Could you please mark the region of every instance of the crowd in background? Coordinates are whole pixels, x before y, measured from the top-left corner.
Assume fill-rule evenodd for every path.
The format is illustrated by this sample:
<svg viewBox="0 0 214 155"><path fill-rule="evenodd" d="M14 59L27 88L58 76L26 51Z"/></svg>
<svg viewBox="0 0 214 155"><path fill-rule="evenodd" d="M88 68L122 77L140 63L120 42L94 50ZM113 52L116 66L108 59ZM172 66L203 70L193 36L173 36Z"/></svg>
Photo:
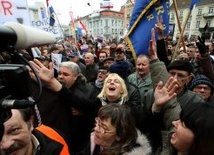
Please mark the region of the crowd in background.
<svg viewBox="0 0 214 155"><path fill-rule="evenodd" d="M189 42L185 39L185 45L180 44L178 49L175 51L177 41L168 41L163 34L163 27L162 23L157 23L156 28L151 30L151 38L148 51L142 51L142 53L149 53L140 55L135 58L128 44L123 40L117 41L116 39L108 40L101 38L94 39L87 35L82 37L77 41L72 37L67 37L54 44L33 48L37 50L23 50L19 53L29 60L36 70L42 81L43 89L41 100L36 104L37 120L39 115L42 124L46 125L60 131L65 138L70 154L90 154L94 155L101 154L114 155L118 154L136 155L141 154L186 155L209 155L214 154L213 146L214 142L214 124L212 120L213 116L214 104L213 92L214 88L214 73L213 69L214 61L214 43L210 40L200 37L194 42ZM9 53L3 52L0 55L0 62L6 64L12 62ZM32 80L32 95L34 96L38 90L38 86L36 81ZM4 145L5 141L4 136L1 145L0 150L8 149L12 152L11 148ZM30 71L31 78L35 80L35 75ZM34 127L38 126L35 118ZM175 60L172 59L176 51L176 56ZM19 146L17 150L23 147ZM155 33L157 37L156 41Z"/></svg>

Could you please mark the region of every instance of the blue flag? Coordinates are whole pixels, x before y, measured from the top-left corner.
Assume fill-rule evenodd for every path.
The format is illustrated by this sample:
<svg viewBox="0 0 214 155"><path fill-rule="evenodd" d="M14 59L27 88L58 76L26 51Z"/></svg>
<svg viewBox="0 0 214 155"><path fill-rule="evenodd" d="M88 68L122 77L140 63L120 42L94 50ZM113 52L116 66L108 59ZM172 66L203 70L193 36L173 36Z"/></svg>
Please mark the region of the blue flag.
<svg viewBox="0 0 214 155"><path fill-rule="evenodd" d="M52 6L49 6L49 16L50 14L49 20L49 24L50 26L54 26L55 20L54 14L54 10Z"/></svg>
<svg viewBox="0 0 214 155"><path fill-rule="evenodd" d="M189 8L191 9L189 10L192 10L195 4L199 2L201 0L192 0Z"/></svg>
<svg viewBox="0 0 214 155"><path fill-rule="evenodd" d="M134 57L135 57L141 54L148 54L149 40L150 42L151 36L151 29L155 27L155 25L157 22L157 17L158 17L162 16L163 20L163 24L166 26L164 32L165 35L168 34L169 24L169 1L167 0L136 0L135 3L130 21L129 28L129 30L127 34L126 39L133 53Z"/></svg>

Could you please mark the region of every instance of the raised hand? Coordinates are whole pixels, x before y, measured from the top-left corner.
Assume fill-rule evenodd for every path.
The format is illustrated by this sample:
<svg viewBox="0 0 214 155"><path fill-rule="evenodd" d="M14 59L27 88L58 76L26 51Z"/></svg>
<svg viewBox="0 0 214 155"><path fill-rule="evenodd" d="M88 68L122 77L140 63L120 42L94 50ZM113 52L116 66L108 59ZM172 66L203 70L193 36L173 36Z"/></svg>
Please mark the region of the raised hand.
<svg viewBox="0 0 214 155"><path fill-rule="evenodd" d="M149 51L148 55L151 61L152 60L158 59L156 45L155 32L153 27L151 30L151 39L149 43L149 46L148 53Z"/></svg>
<svg viewBox="0 0 214 155"><path fill-rule="evenodd" d="M156 88L154 93L155 101L152 108L154 108L151 110L155 111L158 111L166 104L175 97L176 97L177 94L174 92L176 91L178 86L177 83L178 82L176 78L170 77L165 84L164 86L162 81L161 80L158 84Z"/></svg>
<svg viewBox="0 0 214 155"><path fill-rule="evenodd" d="M32 61L30 61L30 63L34 68L38 74L40 78L43 82L49 83L54 77L54 72L53 65L54 64L50 63L49 68L45 67L39 60L35 59Z"/></svg>
<svg viewBox="0 0 214 155"><path fill-rule="evenodd" d="M32 61L30 61L31 64L35 69L39 76L42 81L46 83L47 86L52 90L56 92L60 91L62 87L62 85L54 76L54 72L53 65L54 64L50 63L49 68L46 68L39 60L35 59Z"/></svg>
<svg viewBox="0 0 214 155"><path fill-rule="evenodd" d="M157 23L155 25L155 29L158 35L158 39L163 39L164 37L164 33L165 25L163 23L163 18L164 17L160 16L161 17L157 16Z"/></svg>
<svg viewBox="0 0 214 155"><path fill-rule="evenodd" d="M196 46L197 46L201 55L203 56L208 53L207 49L205 45L205 38L203 37L199 37L198 35L198 40L200 41L196 42Z"/></svg>

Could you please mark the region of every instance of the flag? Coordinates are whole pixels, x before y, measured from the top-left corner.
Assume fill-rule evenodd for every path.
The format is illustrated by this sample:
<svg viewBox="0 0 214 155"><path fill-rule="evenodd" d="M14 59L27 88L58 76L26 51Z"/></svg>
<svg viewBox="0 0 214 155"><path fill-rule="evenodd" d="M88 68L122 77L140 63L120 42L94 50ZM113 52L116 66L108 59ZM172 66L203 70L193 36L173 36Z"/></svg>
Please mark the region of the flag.
<svg viewBox="0 0 214 155"><path fill-rule="evenodd" d="M46 5L48 9L49 6L49 0L46 0Z"/></svg>
<svg viewBox="0 0 214 155"><path fill-rule="evenodd" d="M49 17L50 15L49 20L49 24L50 26L54 26L55 20L54 14L54 10L52 6L49 6Z"/></svg>
<svg viewBox="0 0 214 155"><path fill-rule="evenodd" d="M69 11L70 19L71 19L71 23L73 28L75 27L74 24L73 11Z"/></svg>
<svg viewBox="0 0 214 155"><path fill-rule="evenodd" d="M49 19L49 24L50 26L54 26L55 21L54 12L53 6L50 4L49 0L46 0L46 4L48 9Z"/></svg>
<svg viewBox="0 0 214 155"><path fill-rule="evenodd" d="M85 26L82 22L80 18L78 18L77 34L80 36L81 36L86 33L87 30Z"/></svg>
<svg viewBox="0 0 214 155"><path fill-rule="evenodd" d="M167 0L135 0L135 4L133 9L132 14L129 25L128 32L126 36L126 41L127 41L134 56L135 57L141 54L148 54L148 48L149 42L151 38L151 29L155 27L155 25L157 22L157 16L162 16L163 20L163 24L165 25L164 35L168 34L169 22L169 1Z"/></svg>
<svg viewBox="0 0 214 155"><path fill-rule="evenodd" d="M79 23L82 29L86 32L87 30L85 26L82 22L80 18L79 19Z"/></svg>
<svg viewBox="0 0 214 155"><path fill-rule="evenodd" d="M191 9L189 10L192 10L195 4L199 2L201 0L192 0L189 8Z"/></svg>

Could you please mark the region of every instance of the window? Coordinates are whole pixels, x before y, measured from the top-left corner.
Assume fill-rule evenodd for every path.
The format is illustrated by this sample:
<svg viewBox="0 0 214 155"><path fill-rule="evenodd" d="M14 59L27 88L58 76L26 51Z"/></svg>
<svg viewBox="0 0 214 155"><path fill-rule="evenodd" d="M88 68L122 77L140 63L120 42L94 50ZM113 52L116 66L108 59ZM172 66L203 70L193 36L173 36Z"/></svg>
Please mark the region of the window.
<svg viewBox="0 0 214 155"><path fill-rule="evenodd" d="M187 25L187 29L190 29L190 22L188 22Z"/></svg>
<svg viewBox="0 0 214 155"><path fill-rule="evenodd" d="M114 29L112 29L112 34L114 34Z"/></svg>
<svg viewBox="0 0 214 155"><path fill-rule="evenodd" d="M117 19L115 22L115 26L117 26Z"/></svg>
<svg viewBox="0 0 214 155"><path fill-rule="evenodd" d="M202 15L202 9L200 7L198 10L198 14L196 15Z"/></svg>
<svg viewBox="0 0 214 155"><path fill-rule="evenodd" d="M200 21L196 21L196 28L200 28Z"/></svg>
<svg viewBox="0 0 214 155"><path fill-rule="evenodd" d="M210 27L211 21L212 20L207 20L208 27Z"/></svg>
<svg viewBox="0 0 214 155"><path fill-rule="evenodd" d="M89 23L90 28L92 28L92 22Z"/></svg>
<svg viewBox="0 0 214 155"><path fill-rule="evenodd" d="M108 19L106 19L105 22L105 26L108 26Z"/></svg>
<svg viewBox="0 0 214 155"><path fill-rule="evenodd" d="M102 27L102 21L101 19L100 24Z"/></svg>
<svg viewBox="0 0 214 155"><path fill-rule="evenodd" d="M214 13L214 8L213 7L209 7L209 12L207 13L211 14Z"/></svg>
<svg viewBox="0 0 214 155"><path fill-rule="evenodd" d="M114 26L114 20L112 18L112 26Z"/></svg>
<svg viewBox="0 0 214 155"><path fill-rule="evenodd" d="M174 20L175 17L173 11L170 16L171 16L171 20Z"/></svg>
<svg viewBox="0 0 214 155"><path fill-rule="evenodd" d="M183 11L180 11L180 16L182 19L183 15Z"/></svg>

